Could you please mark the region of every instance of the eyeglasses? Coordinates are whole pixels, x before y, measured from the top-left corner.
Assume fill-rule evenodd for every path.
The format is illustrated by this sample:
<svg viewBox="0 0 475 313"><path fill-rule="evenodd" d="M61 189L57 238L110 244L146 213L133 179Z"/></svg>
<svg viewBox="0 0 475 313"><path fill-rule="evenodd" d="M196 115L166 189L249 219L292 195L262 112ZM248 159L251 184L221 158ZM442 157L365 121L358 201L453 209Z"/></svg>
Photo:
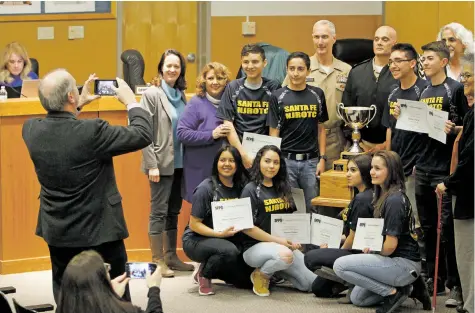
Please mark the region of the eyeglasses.
<svg viewBox="0 0 475 313"><path fill-rule="evenodd" d="M402 62L411 61L414 59L397 59L395 60L389 60L388 65L389 66L390 66L394 63L397 66L399 66Z"/></svg>
<svg viewBox="0 0 475 313"><path fill-rule="evenodd" d="M461 79L467 80L468 79L474 76L472 75L474 74L472 74L468 72L465 72L460 74Z"/></svg>

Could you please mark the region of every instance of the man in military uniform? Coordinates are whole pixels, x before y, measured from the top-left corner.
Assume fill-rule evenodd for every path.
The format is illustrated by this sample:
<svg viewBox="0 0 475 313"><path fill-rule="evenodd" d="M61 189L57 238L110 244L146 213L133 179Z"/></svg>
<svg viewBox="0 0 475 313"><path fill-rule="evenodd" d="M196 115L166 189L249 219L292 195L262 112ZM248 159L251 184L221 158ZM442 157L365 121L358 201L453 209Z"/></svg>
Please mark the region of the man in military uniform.
<svg viewBox="0 0 475 313"><path fill-rule="evenodd" d="M377 110L376 115L367 127L361 128L362 148L366 151L375 151L385 149L386 133L386 129L381 122L384 109L388 104L388 97L391 91L397 86L397 82L393 77L389 69L388 63L392 48L397 41L397 35L395 30L389 26L380 26L375 33L373 43L373 49L375 57L362 62L354 66L349 73L348 80L343 95L343 102L345 106L349 106L368 107L375 103Z"/></svg>
<svg viewBox="0 0 475 313"><path fill-rule="evenodd" d="M343 93L351 67L350 65L335 58L332 54L332 49L336 39L336 32L335 25L331 22L327 20L320 20L314 24L312 36L316 53L311 57L310 74L307 78L307 84L321 88L324 92L328 115L328 119L324 124L326 132L326 155L325 170L332 169L332 162L340 158L340 153L345 150L346 142L342 129L343 121L339 119L336 113L337 105L341 102ZM283 86L288 85L288 76L284 81Z"/></svg>

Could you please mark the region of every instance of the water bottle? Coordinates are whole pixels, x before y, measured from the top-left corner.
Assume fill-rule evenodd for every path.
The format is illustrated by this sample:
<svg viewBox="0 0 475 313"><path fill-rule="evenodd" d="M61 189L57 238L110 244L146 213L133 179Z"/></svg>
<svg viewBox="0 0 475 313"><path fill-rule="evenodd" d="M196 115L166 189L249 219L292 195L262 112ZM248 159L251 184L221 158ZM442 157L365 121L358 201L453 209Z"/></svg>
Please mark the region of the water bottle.
<svg viewBox="0 0 475 313"><path fill-rule="evenodd" d="M7 90L6 92L5 86L1 86L0 91L0 102L4 102L7 101L8 97Z"/></svg>

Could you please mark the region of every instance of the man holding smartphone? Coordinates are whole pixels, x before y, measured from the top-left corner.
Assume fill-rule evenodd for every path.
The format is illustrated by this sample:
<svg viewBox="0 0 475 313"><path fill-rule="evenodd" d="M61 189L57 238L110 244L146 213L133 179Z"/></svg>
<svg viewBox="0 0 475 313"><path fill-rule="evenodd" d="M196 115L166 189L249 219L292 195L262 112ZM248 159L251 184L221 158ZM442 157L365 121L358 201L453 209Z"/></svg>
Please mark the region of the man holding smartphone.
<svg viewBox="0 0 475 313"><path fill-rule="evenodd" d="M89 95L88 84L98 78L93 74L87 80L80 95L74 78L66 70L55 70L44 77L39 86L39 97L42 105L48 113L43 117L29 119L23 124L22 134L35 168L41 188L40 195L40 206L36 234L44 239L48 244L52 266L54 299L57 301L64 271L70 260L84 250L96 250L111 267L111 276L115 277L125 272L127 256L123 240L129 236L124 216L120 194L117 187L112 157L142 149L152 142L152 124L150 114L141 108L137 103L133 92L122 79L117 78L118 88L113 87L119 101L126 105L128 112L129 126L112 126L102 119L77 119L80 109L98 97ZM131 299L127 291L125 298Z"/></svg>

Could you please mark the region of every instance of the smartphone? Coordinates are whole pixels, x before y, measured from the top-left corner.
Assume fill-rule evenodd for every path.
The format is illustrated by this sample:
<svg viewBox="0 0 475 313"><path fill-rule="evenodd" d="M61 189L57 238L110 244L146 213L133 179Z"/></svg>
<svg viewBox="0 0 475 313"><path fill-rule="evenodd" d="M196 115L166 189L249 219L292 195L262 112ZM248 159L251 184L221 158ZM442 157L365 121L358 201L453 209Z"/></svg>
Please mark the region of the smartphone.
<svg viewBox="0 0 475 313"><path fill-rule="evenodd" d="M114 89L113 91L112 86L118 87L117 81L115 80L95 80L95 84L94 88L96 96L97 95L110 96L114 96L115 94Z"/></svg>
<svg viewBox="0 0 475 313"><path fill-rule="evenodd" d="M144 279L146 275L147 270L150 270L151 274L156 270L157 266L155 263L139 262L127 262L126 265L126 276L131 278L132 279Z"/></svg>

